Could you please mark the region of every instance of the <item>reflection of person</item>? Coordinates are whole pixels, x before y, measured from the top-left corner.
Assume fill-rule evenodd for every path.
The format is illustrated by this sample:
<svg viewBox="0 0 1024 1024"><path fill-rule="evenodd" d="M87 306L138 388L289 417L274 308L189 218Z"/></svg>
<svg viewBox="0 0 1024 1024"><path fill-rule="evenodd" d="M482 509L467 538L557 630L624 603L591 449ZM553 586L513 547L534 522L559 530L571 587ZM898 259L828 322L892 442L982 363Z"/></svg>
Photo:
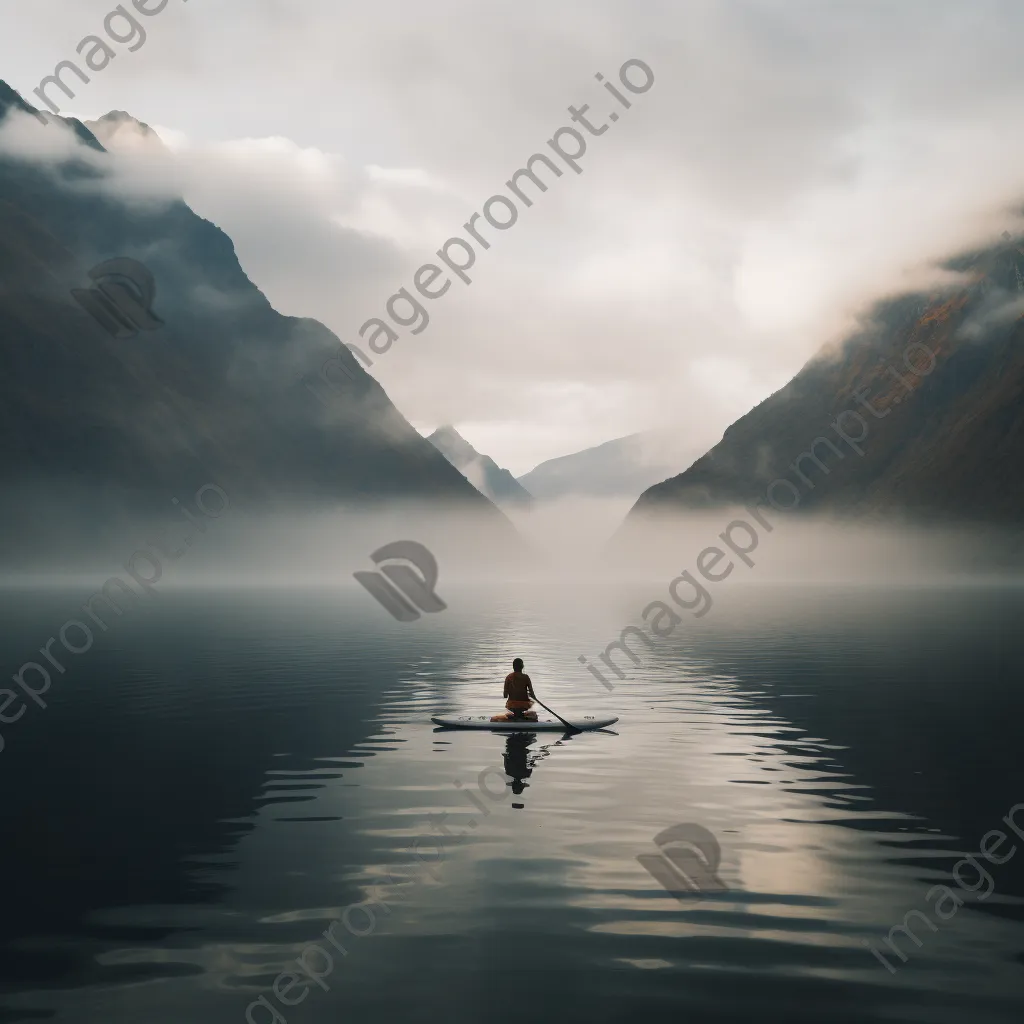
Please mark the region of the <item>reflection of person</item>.
<svg viewBox="0 0 1024 1024"><path fill-rule="evenodd" d="M506 677L503 694L506 698L507 713L490 717L492 722L517 720L537 721L537 713L531 710L535 696L530 677L522 671L524 664L522 658L516 658L513 663L513 672Z"/></svg>
<svg viewBox="0 0 1024 1024"><path fill-rule="evenodd" d="M514 794L518 796L522 794L529 784L525 780L532 775L533 769L528 762L527 753L532 743L536 738L536 734L531 732L516 732L507 736L504 757L504 773L512 779L511 787ZM517 807L523 806L513 804Z"/></svg>

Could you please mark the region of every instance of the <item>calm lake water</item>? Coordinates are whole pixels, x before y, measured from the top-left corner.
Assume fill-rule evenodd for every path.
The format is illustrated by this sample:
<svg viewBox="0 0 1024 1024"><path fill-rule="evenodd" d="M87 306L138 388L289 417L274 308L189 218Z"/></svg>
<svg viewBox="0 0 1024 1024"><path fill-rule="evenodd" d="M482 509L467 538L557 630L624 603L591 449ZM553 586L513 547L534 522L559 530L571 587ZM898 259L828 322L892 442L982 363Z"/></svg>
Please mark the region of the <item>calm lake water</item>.
<svg viewBox="0 0 1024 1024"><path fill-rule="evenodd" d="M740 588L706 617L662 640L608 693L578 665L577 654L594 658L659 590L616 593L536 586L496 597L472 590L442 592L449 610L406 625L394 622L361 590L166 590L56 672L44 710L33 703L18 721L1 726L0 787L3 811L0 1015L5 1020L229 1024L334 1021L809 1021L1018 1022L1024 1010L1024 843L1001 820L1023 797L1024 590L978 585L949 588ZM621 717L611 732L520 736L434 730L430 713L500 711L502 678L520 654L543 700L562 714L607 712ZM677 823L718 843L720 892L668 893L637 858L659 854L653 837ZM7 678L71 615L87 593L1 591ZM1001 826L1017 852L978 887L977 874L955 864ZM911 910L925 911L936 930L916 918L921 947L903 937L904 964L883 941ZM925 897L935 885L946 885L965 902L945 921ZM306 993L279 976L300 958L323 978ZM866 945L887 952L893 974Z"/></svg>

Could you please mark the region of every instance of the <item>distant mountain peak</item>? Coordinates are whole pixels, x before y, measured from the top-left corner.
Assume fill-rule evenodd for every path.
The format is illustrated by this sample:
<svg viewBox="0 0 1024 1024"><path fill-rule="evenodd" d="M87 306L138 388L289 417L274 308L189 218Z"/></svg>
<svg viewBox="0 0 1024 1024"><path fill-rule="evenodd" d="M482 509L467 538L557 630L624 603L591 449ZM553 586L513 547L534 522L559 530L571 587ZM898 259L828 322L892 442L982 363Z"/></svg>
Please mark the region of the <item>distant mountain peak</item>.
<svg viewBox="0 0 1024 1024"><path fill-rule="evenodd" d="M453 425L447 424L437 428L427 439L451 461L477 458L480 455L472 445L462 437Z"/></svg>
<svg viewBox="0 0 1024 1024"><path fill-rule="evenodd" d="M436 429L427 439L451 464L457 468L476 489L497 504L507 506L512 505L521 507L532 503L532 496L512 475L509 471L500 467L490 457L480 453L449 423Z"/></svg>
<svg viewBox="0 0 1024 1024"><path fill-rule="evenodd" d="M144 134L156 134L150 126L124 111L118 110L110 110L91 124L111 124L119 126L129 124L137 128Z"/></svg>
<svg viewBox="0 0 1024 1024"><path fill-rule="evenodd" d="M121 110L112 110L95 120L85 122L88 128L104 147L110 150L121 148L142 148L148 151L156 151L169 155L169 152L157 133L147 124Z"/></svg>
<svg viewBox="0 0 1024 1024"><path fill-rule="evenodd" d="M580 451L546 460L518 479L539 502L571 497L606 498L635 498L653 485L678 473L680 466L688 466L700 452L666 431L650 431L617 438Z"/></svg>

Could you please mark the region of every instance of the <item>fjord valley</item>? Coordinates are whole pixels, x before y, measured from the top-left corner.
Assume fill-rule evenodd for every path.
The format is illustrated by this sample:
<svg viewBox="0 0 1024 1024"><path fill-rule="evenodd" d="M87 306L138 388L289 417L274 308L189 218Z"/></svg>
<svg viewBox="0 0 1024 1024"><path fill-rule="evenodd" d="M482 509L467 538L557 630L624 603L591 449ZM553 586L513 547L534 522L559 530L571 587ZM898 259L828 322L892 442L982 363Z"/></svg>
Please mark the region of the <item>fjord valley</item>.
<svg viewBox="0 0 1024 1024"><path fill-rule="evenodd" d="M1016 1024L1024 1007L1024 696L1024 142L1019 131L1024 11L1004 0L666 5L653 0L504 5L483 0L379 4L39 0L0 12L0 795L3 808L0 1019L81 1024L303 1024L339 1020L603 1022Z"/></svg>

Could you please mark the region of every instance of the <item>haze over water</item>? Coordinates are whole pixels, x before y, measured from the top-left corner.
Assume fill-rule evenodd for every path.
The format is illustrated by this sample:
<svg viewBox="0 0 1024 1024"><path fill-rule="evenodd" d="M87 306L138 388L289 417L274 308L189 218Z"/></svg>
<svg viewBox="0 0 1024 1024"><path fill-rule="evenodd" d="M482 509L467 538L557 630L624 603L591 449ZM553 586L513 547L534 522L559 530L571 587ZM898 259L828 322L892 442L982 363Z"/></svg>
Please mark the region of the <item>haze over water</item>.
<svg viewBox="0 0 1024 1024"><path fill-rule="evenodd" d="M1024 630L1024 152L1020 1L716 0L291 2L32 0L0 16L0 1024L303 1024L403 1022L573 1024L1004 1024L1024 1020ZM550 715L611 728L528 733L486 729L520 657ZM486 727L435 729L439 714Z"/></svg>
<svg viewBox="0 0 1024 1024"><path fill-rule="evenodd" d="M375 891L390 907L365 937L337 932L349 955L284 1018L297 1022L373 1014L374 1019L559 1020L1017 1021L1024 1002L1024 855L989 868L993 890L982 902L952 882L953 866L1024 797L1019 755L1024 593L1017 584L903 586L773 585L740 590L648 651L608 693L575 660L601 651L656 593L619 590L613 607L599 591L569 586L443 587L447 612L396 624L360 588L166 589L145 612L124 619L54 681L47 703L3 730L0 783L5 813L2 1002L7 1019L243 1022L247 1009L346 908ZM542 700L564 715L611 713L621 718L610 732L509 740L497 734L435 731L428 718L436 712L491 713L501 708L501 679L514 656L523 656ZM720 844L722 892L677 901L636 861L662 829L682 822L708 829ZM29 657L14 641L50 634L87 595L52 589L3 593L5 664ZM951 885L967 901L950 920L916 930L923 940L891 974L870 952L911 909L930 910L924 895L935 884ZM408 848L419 836L426 851L441 813L454 836L432 876L415 872ZM477 776L492 765L520 791L491 800L480 797ZM484 802L483 814L455 783Z"/></svg>

